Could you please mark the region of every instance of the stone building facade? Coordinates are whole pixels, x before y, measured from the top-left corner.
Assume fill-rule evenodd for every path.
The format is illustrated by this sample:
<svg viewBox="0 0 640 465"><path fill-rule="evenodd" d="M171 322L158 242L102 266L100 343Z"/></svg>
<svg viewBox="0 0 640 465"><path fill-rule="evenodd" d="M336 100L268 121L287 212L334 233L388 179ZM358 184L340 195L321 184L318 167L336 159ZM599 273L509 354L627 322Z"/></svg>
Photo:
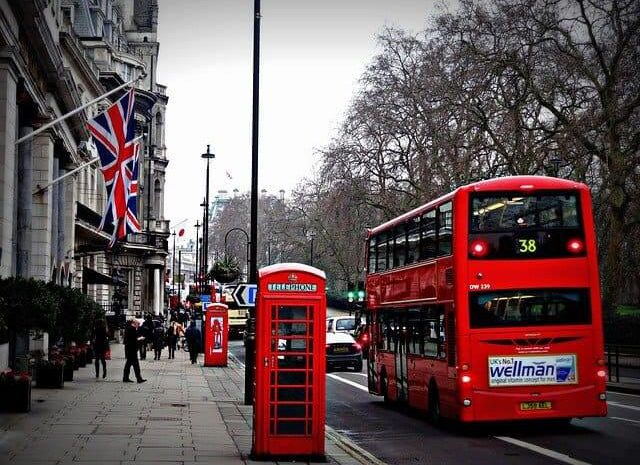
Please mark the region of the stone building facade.
<svg viewBox="0 0 640 465"><path fill-rule="evenodd" d="M152 0L0 0L0 276L30 277L69 286L80 287L110 311L115 307L134 313L150 311L158 313L164 309L164 281L169 223L164 218L164 182L168 163L164 141L164 122L168 100L165 87L156 82L159 45L157 41L158 1ZM143 145L138 198L138 216L143 228L142 233L130 235L113 249L108 249L109 233L97 229L106 204L104 182L97 163L91 164L51 185L54 180L84 165L96 156L86 128L86 121L123 95L118 92L19 144L15 141L118 86L143 75L136 83L135 117Z"/></svg>

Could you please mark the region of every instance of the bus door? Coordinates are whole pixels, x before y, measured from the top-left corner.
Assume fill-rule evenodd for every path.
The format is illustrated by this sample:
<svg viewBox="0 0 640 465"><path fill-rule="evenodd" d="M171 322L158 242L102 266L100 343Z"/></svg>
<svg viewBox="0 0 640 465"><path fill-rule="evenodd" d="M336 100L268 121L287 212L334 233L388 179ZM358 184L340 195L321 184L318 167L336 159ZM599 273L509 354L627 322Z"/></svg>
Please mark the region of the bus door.
<svg viewBox="0 0 640 465"><path fill-rule="evenodd" d="M374 325L373 318L371 317L371 313L367 312L366 317L367 331L369 331L369 348L367 360L367 366L368 386L370 391L375 391L375 386L377 386L378 380L378 375L375 368L375 363L378 347L380 335L379 334L380 330L378 322Z"/></svg>
<svg viewBox="0 0 640 465"><path fill-rule="evenodd" d="M407 328L406 319L403 317L396 316L395 323L396 327L395 336L396 334L395 355L395 372L397 395L397 401L406 401L408 397L407 359Z"/></svg>

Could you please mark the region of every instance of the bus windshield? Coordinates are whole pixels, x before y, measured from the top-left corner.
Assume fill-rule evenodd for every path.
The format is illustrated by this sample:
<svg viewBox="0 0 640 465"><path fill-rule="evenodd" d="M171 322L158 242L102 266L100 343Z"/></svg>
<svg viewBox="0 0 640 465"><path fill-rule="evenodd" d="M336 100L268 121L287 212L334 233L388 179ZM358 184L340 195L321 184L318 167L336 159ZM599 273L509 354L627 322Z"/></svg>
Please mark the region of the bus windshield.
<svg viewBox="0 0 640 465"><path fill-rule="evenodd" d="M471 329L537 325L556 325L587 324L591 323L591 315L588 299L587 289L539 290L517 290L470 294L470 325Z"/></svg>
<svg viewBox="0 0 640 465"><path fill-rule="evenodd" d="M526 196L521 194L514 195L493 193L489 195L477 195L472 197L471 209L472 215L471 232L495 232L509 230L571 228L579 228L579 221L577 199L576 194L562 194L554 195L542 194Z"/></svg>
<svg viewBox="0 0 640 465"><path fill-rule="evenodd" d="M488 194L476 194L471 196L469 237L470 245L469 259L500 259L551 258L585 255L584 242L578 198L575 192L541 193L529 195L493 192ZM472 249L475 245L482 253L474 253Z"/></svg>

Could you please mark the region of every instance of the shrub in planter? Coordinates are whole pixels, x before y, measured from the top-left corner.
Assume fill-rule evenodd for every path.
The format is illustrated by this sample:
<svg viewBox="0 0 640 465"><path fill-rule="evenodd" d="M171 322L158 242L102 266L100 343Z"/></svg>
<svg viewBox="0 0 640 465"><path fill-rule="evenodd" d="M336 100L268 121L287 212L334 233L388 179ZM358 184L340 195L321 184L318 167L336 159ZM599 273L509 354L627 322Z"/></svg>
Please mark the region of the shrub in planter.
<svg viewBox="0 0 640 465"><path fill-rule="evenodd" d="M91 345L87 344L83 344L84 349L85 347L86 355L86 360L87 364L91 364L93 362L94 354Z"/></svg>
<svg viewBox="0 0 640 465"><path fill-rule="evenodd" d="M221 283L228 283L234 281L239 278L240 270L239 263L236 258L224 255L222 258L215 262L209 274L216 280Z"/></svg>
<svg viewBox="0 0 640 465"><path fill-rule="evenodd" d="M57 357L49 360L39 360L36 364L35 370L36 376L36 386L42 388L62 388L64 385L64 359Z"/></svg>
<svg viewBox="0 0 640 465"><path fill-rule="evenodd" d="M0 411L21 412L29 412L31 409L31 391L32 377L26 372L15 372L10 369L0 373Z"/></svg>

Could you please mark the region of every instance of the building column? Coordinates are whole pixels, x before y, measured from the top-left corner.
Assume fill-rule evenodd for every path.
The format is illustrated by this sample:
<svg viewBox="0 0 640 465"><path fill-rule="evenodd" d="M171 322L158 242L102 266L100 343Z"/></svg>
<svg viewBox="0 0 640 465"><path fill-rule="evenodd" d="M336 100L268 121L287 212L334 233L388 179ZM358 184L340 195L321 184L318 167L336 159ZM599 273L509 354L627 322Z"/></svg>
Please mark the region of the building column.
<svg viewBox="0 0 640 465"><path fill-rule="evenodd" d="M161 277L160 275L161 269L157 267L153 269L153 286L154 290L153 295L153 307L155 316L160 315L161 311L161 303L162 305L161 297L162 299L161 292Z"/></svg>
<svg viewBox="0 0 640 465"><path fill-rule="evenodd" d="M10 63L2 62L0 66L0 277L12 276L14 272L13 265L14 259L13 234L15 217L14 213L15 191L15 149L17 118L16 94L17 90L17 77Z"/></svg>
<svg viewBox="0 0 640 465"><path fill-rule="evenodd" d="M51 261L52 197L53 188L48 188L33 196L32 239L31 276L36 279L47 281L51 278ZM36 190L38 185L43 186L52 181L54 145L51 135L45 132L35 137L33 145L33 182L32 189Z"/></svg>
<svg viewBox="0 0 640 465"><path fill-rule="evenodd" d="M32 190L33 179L32 148L32 140L30 139L20 144L17 148L18 156L18 189L16 245L17 252L16 271L16 276L27 278L30 276L30 258L32 234L33 195ZM19 132L19 136L21 137L33 132L33 127L29 126L21 126Z"/></svg>
<svg viewBox="0 0 640 465"><path fill-rule="evenodd" d="M49 187L51 198L51 219L50 242L51 246L50 251L51 263L50 278L55 284L59 284L58 279L60 271L60 258L58 254L58 248L59 210L59 182ZM51 179L57 179L59 176L59 165L60 161L59 157L54 154ZM55 274L51 273L55 269Z"/></svg>
<svg viewBox="0 0 640 465"><path fill-rule="evenodd" d="M72 277L76 270L76 261L74 260L75 228L76 201L77 197L76 184L76 175L71 175L63 180L62 192L64 207L62 210L64 230L63 237L61 241L63 243L64 257L66 263L68 276ZM72 283L68 282L64 284L69 285Z"/></svg>

